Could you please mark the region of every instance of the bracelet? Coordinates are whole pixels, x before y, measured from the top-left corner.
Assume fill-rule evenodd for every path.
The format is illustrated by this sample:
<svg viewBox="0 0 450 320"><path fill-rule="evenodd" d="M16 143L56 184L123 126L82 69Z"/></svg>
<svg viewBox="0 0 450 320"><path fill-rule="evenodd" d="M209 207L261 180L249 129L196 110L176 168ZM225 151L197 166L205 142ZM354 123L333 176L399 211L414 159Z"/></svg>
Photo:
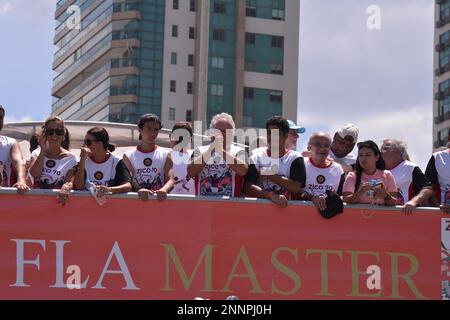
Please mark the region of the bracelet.
<svg viewBox="0 0 450 320"><path fill-rule="evenodd" d="M388 193L384 198L385 201L388 201L392 199L391 195Z"/></svg>

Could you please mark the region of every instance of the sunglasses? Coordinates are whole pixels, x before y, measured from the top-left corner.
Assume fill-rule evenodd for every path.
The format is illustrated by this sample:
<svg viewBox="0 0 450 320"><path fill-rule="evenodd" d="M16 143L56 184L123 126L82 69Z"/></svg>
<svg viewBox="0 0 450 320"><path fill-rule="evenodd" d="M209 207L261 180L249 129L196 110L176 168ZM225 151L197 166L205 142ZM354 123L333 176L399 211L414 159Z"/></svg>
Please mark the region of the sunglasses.
<svg viewBox="0 0 450 320"><path fill-rule="evenodd" d="M91 146L94 142L98 142L96 140L86 139L85 138L84 143L86 146Z"/></svg>
<svg viewBox="0 0 450 320"><path fill-rule="evenodd" d="M64 136L65 134L65 130L62 128L58 128L54 129L52 128L48 128L50 129L45 129L45 131L46 135L51 136L55 134L59 136Z"/></svg>

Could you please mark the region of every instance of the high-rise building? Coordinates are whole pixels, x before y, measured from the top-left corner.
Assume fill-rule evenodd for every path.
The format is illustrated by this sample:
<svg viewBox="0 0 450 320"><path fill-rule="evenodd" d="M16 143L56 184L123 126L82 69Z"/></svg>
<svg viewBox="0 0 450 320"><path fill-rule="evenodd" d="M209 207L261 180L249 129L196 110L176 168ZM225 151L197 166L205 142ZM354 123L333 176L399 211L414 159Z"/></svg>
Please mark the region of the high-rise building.
<svg viewBox="0 0 450 320"><path fill-rule="evenodd" d="M433 130L433 146L434 150L447 145L450 126L450 0L436 0L435 13L436 26L435 33L435 53L434 58L435 72L434 83Z"/></svg>
<svg viewBox="0 0 450 320"><path fill-rule="evenodd" d="M56 73L52 90L54 98L52 114L71 120L125 122L135 123L140 115L151 112L160 115L165 126L170 127L175 121L184 120L190 121L201 120L208 123L213 115L220 112L227 112L233 115L238 127L264 127L266 119L272 115L282 115L293 120L297 119L298 90L299 26L300 4L297 0L85 0L59 0L55 15L57 22L54 41L56 47L53 68ZM80 13L81 28L74 28L78 13Z"/></svg>

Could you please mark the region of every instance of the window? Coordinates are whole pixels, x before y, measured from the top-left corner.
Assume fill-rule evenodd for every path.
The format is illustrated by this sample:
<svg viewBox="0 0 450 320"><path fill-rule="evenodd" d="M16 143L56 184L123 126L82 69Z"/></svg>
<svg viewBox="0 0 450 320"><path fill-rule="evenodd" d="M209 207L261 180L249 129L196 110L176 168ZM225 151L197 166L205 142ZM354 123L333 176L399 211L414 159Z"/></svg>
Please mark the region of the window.
<svg viewBox="0 0 450 320"><path fill-rule="evenodd" d="M272 36L272 47L283 48L284 46L284 38L281 36Z"/></svg>
<svg viewBox="0 0 450 320"><path fill-rule="evenodd" d="M171 63L172 65L176 65L177 63L177 54L176 52L172 52L171 55Z"/></svg>
<svg viewBox="0 0 450 320"><path fill-rule="evenodd" d="M193 94L193 84L192 82L188 82L187 85L187 94Z"/></svg>
<svg viewBox="0 0 450 320"><path fill-rule="evenodd" d="M175 121L176 115L176 109L174 108L170 108L169 111L169 120L171 121Z"/></svg>
<svg viewBox="0 0 450 320"><path fill-rule="evenodd" d="M245 87L244 90L244 99L254 99L254 89L252 88Z"/></svg>
<svg viewBox="0 0 450 320"><path fill-rule="evenodd" d="M223 85L217 84L212 84L211 87L211 95L216 96L223 96Z"/></svg>
<svg viewBox="0 0 450 320"><path fill-rule="evenodd" d="M186 110L186 121L188 122L192 122L192 110L188 110L190 109Z"/></svg>
<svg viewBox="0 0 450 320"><path fill-rule="evenodd" d="M179 0L173 0L173 8L174 10L178 10L179 8Z"/></svg>
<svg viewBox="0 0 450 320"><path fill-rule="evenodd" d="M193 54L189 54L188 57L188 66L192 66L190 67L194 66L194 56Z"/></svg>
<svg viewBox="0 0 450 320"><path fill-rule="evenodd" d="M170 80L170 92L176 92L176 80Z"/></svg>
<svg viewBox="0 0 450 320"><path fill-rule="evenodd" d="M195 28L193 27L189 27L189 39L195 39Z"/></svg>
<svg viewBox="0 0 450 320"><path fill-rule="evenodd" d="M213 40L221 41L225 41L225 30L221 29L213 29Z"/></svg>
<svg viewBox="0 0 450 320"><path fill-rule="evenodd" d="M283 75L283 64L279 63L275 63L271 64L271 72L272 74L276 74Z"/></svg>
<svg viewBox="0 0 450 320"><path fill-rule="evenodd" d="M178 26L176 25L172 25L172 37L178 37Z"/></svg>
<svg viewBox="0 0 450 320"><path fill-rule="evenodd" d="M244 115L243 118L243 123L245 127L253 127L253 118L252 116L248 116Z"/></svg>
<svg viewBox="0 0 450 320"><path fill-rule="evenodd" d="M190 0L190 10L191 12L195 12L196 10L196 0Z"/></svg>
<svg viewBox="0 0 450 320"><path fill-rule="evenodd" d="M273 102L282 102L282 92L280 91L271 91L270 94L270 101Z"/></svg>
<svg viewBox="0 0 450 320"><path fill-rule="evenodd" d="M256 42L256 34L252 33L246 33L245 36L245 42L246 44L250 44L254 45Z"/></svg>
<svg viewBox="0 0 450 320"><path fill-rule="evenodd" d="M251 17L256 17L257 9L256 7L247 6L246 9L246 16Z"/></svg>
<svg viewBox="0 0 450 320"><path fill-rule="evenodd" d="M284 10L278 9L273 9L272 12L272 19L277 20L284 20Z"/></svg>
<svg viewBox="0 0 450 320"><path fill-rule="evenodd" d="M249 71L252 72L256 71L256 65L255 61L251 60L245 60L245 71Z"/></svg>
<svg viewBox="0 0 450 320"><path fill-rule="evenodd" d="M215 3L214 1L214 13L226 14L226 5L225 3L220 1L216 1Z"/></svg>
<svg viewBox="0 0 450 320"><path fill-rule="evenodd" d="M213 56L212 59L212 67L215 68L223 69L224 67L224 58L222 57L217 57Z"/></svg>

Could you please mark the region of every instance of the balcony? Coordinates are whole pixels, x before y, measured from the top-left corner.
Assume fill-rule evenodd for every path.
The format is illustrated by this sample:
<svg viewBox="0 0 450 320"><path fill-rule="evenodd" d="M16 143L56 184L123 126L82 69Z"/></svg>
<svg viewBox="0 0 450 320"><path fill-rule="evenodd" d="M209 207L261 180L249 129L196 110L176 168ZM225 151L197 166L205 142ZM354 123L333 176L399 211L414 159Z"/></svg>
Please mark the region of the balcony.
<svg viewBox="0 0 450 320"><path fill-rule="evenodd" d="M64 71L54 79L54 85L52 89L52 95L58 97L61 89L68 85L71 81L75 79L91 66L94 68L102 67L93 65L99 63L103 56L113 49L117 48L127 50L130 48L136 48L140 47L140 41L136 39L123 39L115 37L118 40L112 40L109 36L101 41L99 47L93 50L92 49L78 61ZM80 83L77 83L71 86L77 86ZM81 82L80 80L75 82ZM61 94L62 97L65 94Z"/></svg>
<svg viewBox="0 0 450 320"><path fill-rule="evenodd" d="M114 59L109 61L86 79L79 86L75 88L67 95L53 103L52 108L53 114L56 110L58 114L69 108L83 96L107 78L111 76L132 75L139 75L138 63L138 59Z"/></svg>
<svg viewBox="0 0 450 320"><path fill-rule="evenodd" d="M435 75L438 76L442 75L443 74L448 71L450 71L450 63L447 64L442 67L435 69Z"/></svg>
<svg viewBox="0 0 450 320"><path fill-rule="evenodd" d="M446 17L446 18L441 19L436 22L436 27L439 28L443 27L444 26L450 22L450 17Z"/></svg>
<svg viewBox="0 0 450 320"><path fill-rule="evenodd" d="M442 147L446 147L448 142L449 141L443 140L438 140L434 142L434 148L437 149Z"/></svg>
<svg viewBox="0 0 450 320"><path fill-rule="evenodd" d="M107 8L104 12L102 12L99 16L72 39L57 51L54 56L53 70L66 59L71 54L105 28L111 21L122 20L141 20L141 13L137 11L138 5L128 6L116 6L122 3L117 3Z"/></svg>
<svg viewBox="0 0 450 320"><path fill-rule="evenodd" d="M447 120L450 120L450 112L445 112L445 113L434 118L434 122L436 125L441 123Z"/></svg>

